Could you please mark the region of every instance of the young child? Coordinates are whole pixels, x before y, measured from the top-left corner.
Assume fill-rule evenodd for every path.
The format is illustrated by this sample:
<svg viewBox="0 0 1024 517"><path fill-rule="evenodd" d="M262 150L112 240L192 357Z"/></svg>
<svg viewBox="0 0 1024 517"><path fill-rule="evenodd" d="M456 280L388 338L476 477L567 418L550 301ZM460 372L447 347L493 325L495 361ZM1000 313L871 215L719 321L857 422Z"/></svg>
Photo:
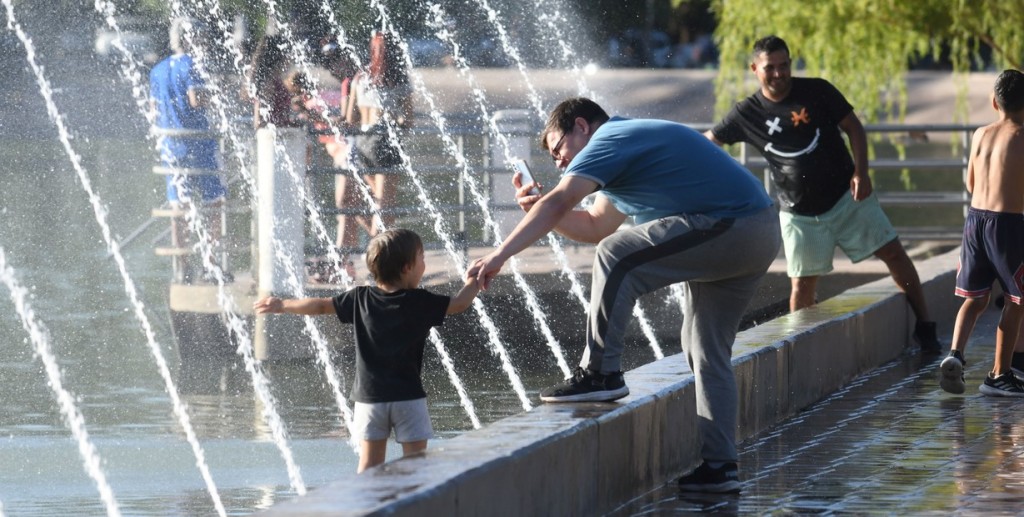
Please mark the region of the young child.
<svg viewBox="0 0 1024 517"><path fill-rule="evenodd" d="M268 296L254 303L256 313L286 313L308 315L336 314L342 323L354 324L357 369L351 397L355 403L353 433L362 441L358 472L384 462L388 437L394 428L396 441L402 444L404 456L424 451L432 432L421 375L423 355L427 336L432 327L441 325L446 315L462 312L468 308L480 289L474 277L467 276L463 288L453 297L434 294L418 287L425 270L424 252L420 236L408 229L390 229L372 238L366 253L366 262L377 286L358 286L333 298L309 298L284 300Z"/></svg>
<svg viewBox="0 0 1024 517"><path fill-rule="evenodd" d="M1000 120L977 130L973 137L966 186L973 198L965 224L955 294L966 298L956 318L950 355L940 365L940 386L947 392L958 394L965 393L964 354L968 339L979 317L988 305L992 283L998 279L1004 292L1005 302L997 330L994 366L979 389L984 395L1024 397L1024 384L1011 372L1011 361L1024 314L1024 235L1024 74L1015 70L1005 70L996 80L992 104Z"/></svg>

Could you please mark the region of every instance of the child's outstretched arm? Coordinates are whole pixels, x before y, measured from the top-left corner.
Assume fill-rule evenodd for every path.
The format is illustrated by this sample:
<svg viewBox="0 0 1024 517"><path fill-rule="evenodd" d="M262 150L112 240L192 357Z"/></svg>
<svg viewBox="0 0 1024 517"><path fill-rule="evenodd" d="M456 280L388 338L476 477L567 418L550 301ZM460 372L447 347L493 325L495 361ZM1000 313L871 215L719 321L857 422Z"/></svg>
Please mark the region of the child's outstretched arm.
<svg viewBox="0 0 1024 517"><path fill-rule="evenodd" d="M273 313L285 313L305 315L327 315L335 313L333 303L331 298L312 298L290 299L282 299L271 296L255 301L253 307L255 312L260 314Z"/></svg>
<svg viewBox="0 0 1024 517"><path fill-rule="evenodd" d="M480 285L476 278L476 274L471 274L467 270L467 275L464 279L465 284L461 290L456 295L451 298L446 314L453 314L462 312L466 310L480 291Z"/></svg>

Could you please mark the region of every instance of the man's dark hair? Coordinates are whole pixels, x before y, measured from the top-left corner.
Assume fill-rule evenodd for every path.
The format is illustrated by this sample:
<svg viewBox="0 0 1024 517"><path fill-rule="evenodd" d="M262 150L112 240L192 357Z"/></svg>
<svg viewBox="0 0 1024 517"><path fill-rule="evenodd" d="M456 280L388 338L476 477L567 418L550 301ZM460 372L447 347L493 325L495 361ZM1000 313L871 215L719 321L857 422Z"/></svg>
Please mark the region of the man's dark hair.
<svg viewBox="0 0 1024 517"><path fill-rule="evenodd" d="M404 269L415 262L418 253L423 247L421 239L416 233L411 230L398 228L387 230L374 237L369 243L366 254L366 264L369 271L378 283L389 284L395 284L399 282Z"/></svg>
<svg viewBox="0 0 1024 517"><path fill-rule="evenodd" d="M774 35L768 35L756 41L753 47L753 55L755 58L762 53L770 53L778 51L785 51L788 56L790 53L789 49L785 41L779 37Z"/></svg>
<svg viewBox="0 0 1024 517"><path fill-rule="evenodd" d="M1003 112L1012 113L1024 109L1024 73L1014 69L1006 69L996 79L994 90L996 103Z"/></svg>
<svg viewBox="0 0 1024 517"><path fill-rule="evenodd" d="M576 118L582 117L590 124L599 124L609 120L608 114L595 102L587 98L579 97L565 100L558 104L551 113L543 131L540 136L541 149L548 150L548 144L545 137L554 130L566 133L572 130Z"/></svg>

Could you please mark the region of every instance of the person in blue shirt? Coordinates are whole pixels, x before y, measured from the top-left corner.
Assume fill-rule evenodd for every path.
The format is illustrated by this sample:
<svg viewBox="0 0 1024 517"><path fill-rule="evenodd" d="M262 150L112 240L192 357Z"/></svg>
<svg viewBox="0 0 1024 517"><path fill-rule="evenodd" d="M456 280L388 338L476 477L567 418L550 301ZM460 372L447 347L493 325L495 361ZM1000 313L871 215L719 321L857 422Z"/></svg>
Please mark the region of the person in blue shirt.
<svg viewBox="0 0 1024 517"><path fill-rule="evenodd" d="M171 171L166 176L167 201L175 208L191 203L204 207L206 227L214 240L219 238L221 228L219 216L227 191L220 176L219 147L217 139L203 133L209 131L210 126L206 116L204 82L197 70L197 65L189 52L189 39L185 33L189 30L194 38L199 36L200 24L191 18L178 18L173 21L170 31L170 45L174 53L157 64L150 73L150 103L156 117L155 121L158 137L158 148L161 163ZM172 218L175 246L182 246L185 241L186 228L176 218ZM192 130L195 134L181 134L178 130Z"/></svg>
<svg viewBox="0 0 1024 517"><path fill-rule="evenodd" d="M776 210L760 182L734 159L695 130L681 124L659 120L612 118L596 103L583 97L562 101L552 112L541 136L541 147L549 152L557 167L564 170L560 181L550 192L528 193L537 183L522 184L518 172L513 179L519 205L528 213L495 251L473 263L471 270L485 289L507 260L553 230L574 240L596 244L585 352L578 368L566 382L540 392L544 402L612 401L629 395L621 369L624 334L638 297L679 282L685 294L681 340L696 381L696 400L704 463L679 483L684 490L727 492L739 490L736 444L737 390L731 363L731 350L742 317L762 278L780 250L781 238ZM598 196L588 209L576 209L579 202L596 191ZM631 215L635 225L620 230L620 225Z"/></svg>

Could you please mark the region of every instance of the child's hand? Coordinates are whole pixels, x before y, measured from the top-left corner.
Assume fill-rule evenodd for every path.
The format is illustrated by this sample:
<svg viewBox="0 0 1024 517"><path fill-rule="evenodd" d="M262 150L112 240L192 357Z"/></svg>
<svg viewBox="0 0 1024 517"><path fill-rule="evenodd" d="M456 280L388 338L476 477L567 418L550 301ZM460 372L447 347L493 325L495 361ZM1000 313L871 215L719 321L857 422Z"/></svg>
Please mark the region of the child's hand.
<svg viewBox="0 0 1024 517"><path fill-rule="evenodd" d="M271 296L269 296L254 302L253 307L256 313L260 314L273 313L283 313L283 302L281 299Z"/></svg>
<svg viewBox="0 0 1024 517"><path fill-rule="evenodd" d="M477 271L471 268L467 270L466 274L463 279L465 286L471 287L478 288L478 282L476 276Z"/></svg>

